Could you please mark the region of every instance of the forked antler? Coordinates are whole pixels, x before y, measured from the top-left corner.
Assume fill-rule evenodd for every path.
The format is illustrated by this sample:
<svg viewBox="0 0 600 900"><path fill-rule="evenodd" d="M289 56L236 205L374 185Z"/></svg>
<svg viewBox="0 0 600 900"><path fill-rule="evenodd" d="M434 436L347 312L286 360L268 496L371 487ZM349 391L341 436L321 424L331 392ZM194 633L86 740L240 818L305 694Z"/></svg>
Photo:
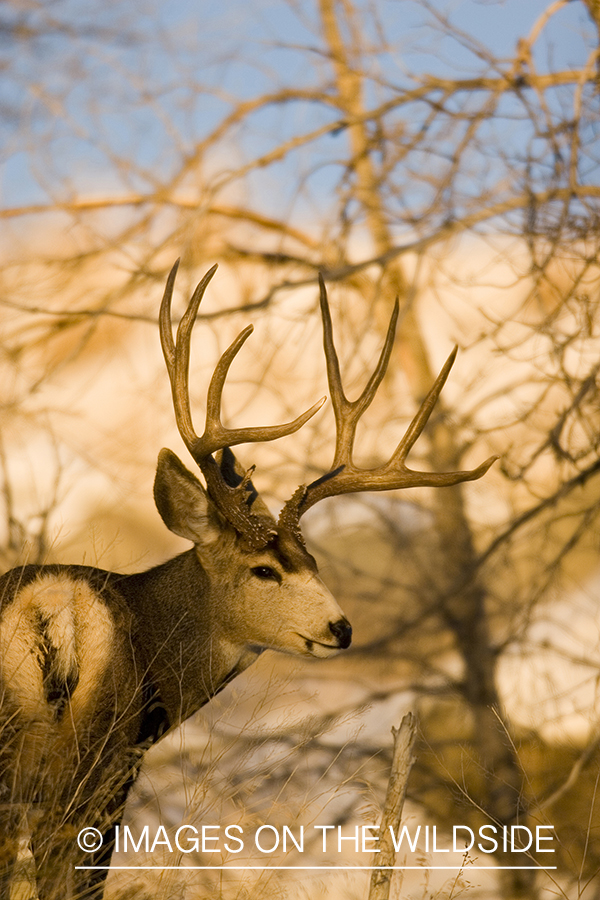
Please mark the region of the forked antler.
<svg viewBox="0 0 600 900"><path fill-rule="evenodd" d="M329 386L336 424L336 440L335 453L331 471L308 486L301 486L285 505L280 515L279 525L299 533L299 517L316 503L328 497L363 491L384 491L419 486L448 486L477 479L484 475L498 457L492 456L473 470L442 473L414 471L406 466L405 461L409 452L425 427L455 360L457 351L455 347L388 462L374 469L360 469L353 463L352 454L356 429L360 419L372 402L388 366L396 330L399 306L396 300L382 351L376 367L361 395L355 401L349 401L344 393L337 353L334 345L331 315L324 281L319 275L321 312L323 323L323 336Z"/></svg>
<svg viewBox="0 0 600 900"><path fill-rule="evenodd" d="M159 328L162 348L171 384L176 421L180 434L190 453L204 475L210 495L226 518L251 546L256 548L266 545L275 532L273 527L265 522L264 518L252 514L249 505L252 489L250 482L254 467L250 468L237 486L233 487L226 483L212 454L218 450L244 443L271 441L296 432L319 410L325 401L324 397L292 422L274 426L228 429L221 423L221 408L222 394L227 374L232 362L253 330L252 324L246 327L222 355L214 371L208 390L205 430L200 437L195 432L192 421L189 394L189 366L191 333L205 290L217 269L217 264L209 270L197 286L179 325L174 343L171 318L171 304L174 285L179 264L179 259L169 274L159 313Z"/></svg>
<svg viewBox="0 0 600 900"><path fill-rule="evenodd" d="M253 330L252 324L244 329L222 355L215 369L208 388L205 430L200 437L194 432L189 401L189 365L191 333L203 295L217 268L213 266L199 283L180 322L174 343L171 319L171 302L178 265L178 260L169 274L160 310L159 325L162 346L171 384L177 426L185 444L204 475L210 495L223 514L251 548L264 547L277 532L272 522L250 510L254 491L250 480L255 467L250 468L235 487L227 483L213 453L241 443L271 441L296 432L322 407L325 397L291 422L282 425L229 429L221 423L221 400L226 377L232 362ZM301 486L283 507L277 527L293 532L301 540L299 518L314 504L325 498L352 492L389 490L420 486L448 486L480 478L498 457L491 457L473 470L442 473L414 471L406 466L405 460L428 420L450 371L457 351L453 351L388 462L374 469L360 469L353 463L352 454L357 423L371 403L388 367L398 318L398 305L396 301L380 358L362 394L355 401L349 401L344 393L338 357L334 346L331 316L324 282L320 276L320 298L328 379L336 425L336 447L331 471L307 486Z"/></svg>

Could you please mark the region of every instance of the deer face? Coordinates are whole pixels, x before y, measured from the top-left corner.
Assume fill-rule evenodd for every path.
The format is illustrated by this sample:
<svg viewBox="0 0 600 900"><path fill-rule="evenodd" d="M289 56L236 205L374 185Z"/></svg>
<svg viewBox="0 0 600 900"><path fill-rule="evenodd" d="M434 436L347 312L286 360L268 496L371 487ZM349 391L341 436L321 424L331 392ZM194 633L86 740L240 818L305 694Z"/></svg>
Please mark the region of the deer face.
<svg viewBox="0 0 600 900"><path fill-rule="evenodd" d="M291 653L325 658L350 645L352 630L334 598L318 576L315 561L294 535L279 529L277 534L265 550L242 556L242 571L243 587L238 599L240 612L246 623L253 623L253 630L260 644Z"/></svg>
<svg viewBox="0 0 600 900"><path fill-rule="evenodd" d="M197 557L208 578L212 606L219 630L229 643L256 649L270 648L294 654L325 658L350 645L352 632L350 625L332 595L319 578L315 561L292 531L278 527L260 500L254 502L260 509L260 518L273 530L273 536L262 549L248 549L244 540L224 518L198 480L171 451L163 450L159 457L154 491L157 507L167 527L177 534L194 542Z"/></svg>

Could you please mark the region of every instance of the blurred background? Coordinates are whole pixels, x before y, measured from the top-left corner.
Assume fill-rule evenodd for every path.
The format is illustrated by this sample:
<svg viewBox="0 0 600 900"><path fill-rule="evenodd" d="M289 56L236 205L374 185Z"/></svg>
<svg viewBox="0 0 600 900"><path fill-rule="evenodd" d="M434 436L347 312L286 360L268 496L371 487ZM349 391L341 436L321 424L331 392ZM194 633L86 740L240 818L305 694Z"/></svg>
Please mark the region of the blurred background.
<svg viewBox="0 0 600 900"><path fill-rule="evenodd" d="M224 404L229 425L269 424L291 418L327 392L315 286L319 270L327 280L347 393L357 397L377 360L395 296L400 297L400 327L386 381L358 433L356 458L367 468L387 460L454 343L461 351L441 400L409 461L417 469L471 468L493 453L501 457L483 480L463 486L344 497L314 507L302 523L325 580L355 627L353 648L333 661L304 663L267 653L209 707L151 751L126 818L133 832L148 823L374 824L380 815L390 765L392 728L409 708L420 716L419 741L404 814L413 825L540 824L556 827L555 872L476 870L495 861L471 853L460 872L409 871L393 887L400 898L600 898L599 514L600 510L599 301L600 9L597 0L419 0L234 0L225 5L189 0L4 0L0 4L1 226L0 271L0 559L3 570L25 562L79 562L122 571L144 569L187 547L164 528L152 503L152 481L158 450L167 445L187 460L176 429L156 321L166 274L180 256L175 318L206 269L220 263L195 325L191 398L201 427L207 383L219 354L248 321L256 330L231 369ZM368 872L113 872L108 883L111 898L367 898ZM299 434L270 445L239 448L244 464L257 463L256 484L272 509L331 466L334 430L329 403ZM271 863L306 864L292 849ZM209 855L180 862L210 866Z"/></svg>

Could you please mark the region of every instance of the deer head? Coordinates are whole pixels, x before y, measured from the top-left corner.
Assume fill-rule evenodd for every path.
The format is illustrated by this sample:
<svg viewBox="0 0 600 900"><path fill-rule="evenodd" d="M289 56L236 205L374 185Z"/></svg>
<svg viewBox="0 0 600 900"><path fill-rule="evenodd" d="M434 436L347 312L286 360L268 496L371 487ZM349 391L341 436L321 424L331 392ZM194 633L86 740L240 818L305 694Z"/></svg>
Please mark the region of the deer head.
<svg viewBox="0 0 600 900"><path fill-rule="evenodd" d="M161 342L171 384L177 427L188 449L204 477L206 489L170 450L161 450L155 484L155 499L162 518L172 531L193 541L203 570L211 575L210 581L235 596L235 602L222 604L221 615L230 622L230 635L244 635L245 643L323 657L350 645L351 629L332 596L318 578L315 561L306 549L300 528L300 517L316 503L325 498L351 492L394 489L423 485L451 485L481 477L496 458L491 458L473 470L440 474L414 471L406 467L405 458L427 422L452 365L456 351L450 357L389 461L376 469L361 470L353 463L352 450L357 423L372 401L389 363L398 315L397 302L378 363L359 399L350 402L344 394L337 355L333 341L331 317L324 282L319 285L329 386L336 420L336 443L332 469L312 483L299 487L274 520L252 483L253 468L241 470L230 448L238 444L270 441L296 432L321 408L324 398L291 422L282 425L228 429L221 422L222 393L229 367L254 328L247 326L221 356L208 387L205 429L200 437L194 429L190 409L189 382L190 337L202 297L217 267L211 268L198 285L181 320L174 342L170 309L178 263L170 271L160 311Z"/></svg>

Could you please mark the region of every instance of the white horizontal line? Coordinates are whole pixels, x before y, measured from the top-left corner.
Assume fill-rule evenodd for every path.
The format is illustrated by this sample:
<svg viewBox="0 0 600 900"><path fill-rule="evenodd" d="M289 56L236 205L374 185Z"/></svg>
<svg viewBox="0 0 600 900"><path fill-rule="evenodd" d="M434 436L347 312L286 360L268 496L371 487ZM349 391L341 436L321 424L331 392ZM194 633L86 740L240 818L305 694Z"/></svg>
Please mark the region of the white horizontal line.
<svg viewBox="0 0 600 900"><path fill-rule="evenodd" d="M545 871L556 870L558 866L473 866L469 865L455 866L274 866L238 866L232 865L210 866L123 866L114 865L110 866L75 866L76 870L154 870L158 871L173 870L228 870L251 871L294 870L300 871L315 870L343 871L354 870L369 871L392 870L446 870L450 871L501 870L513 871L518 870L528 870Z"/></svg>

